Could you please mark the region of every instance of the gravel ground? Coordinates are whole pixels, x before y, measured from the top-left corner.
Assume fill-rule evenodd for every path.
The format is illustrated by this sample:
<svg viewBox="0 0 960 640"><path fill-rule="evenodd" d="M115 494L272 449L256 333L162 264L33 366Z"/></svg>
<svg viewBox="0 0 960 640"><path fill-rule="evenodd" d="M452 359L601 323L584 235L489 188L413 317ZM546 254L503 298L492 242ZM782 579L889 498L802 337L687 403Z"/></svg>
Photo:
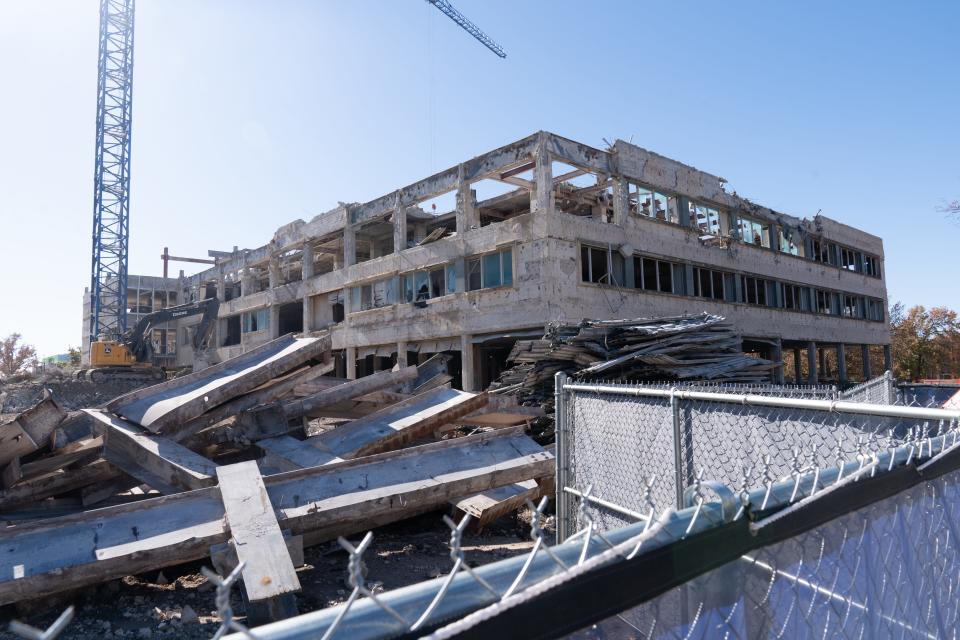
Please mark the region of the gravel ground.
<svg viewBox="0 0 960 640"><path fill-rule="evenodd" d="M1 610L2 628L13 617L39 628L48 626L68 604L75 604L77 616L60 638L69 639L174 637L192 639L211 638L221 623L214 601L215 589L200 572L201 562L166 568L161 572L128 577L88 588L65 597L6 607ZM449 530L442 521L440 513L432 513L374 530L374 543L365 556L368 585L378 593L443 575L451 568L448 544ZM349 594L347 575L347 555L334 541L305 549L305 565L297 570L302 589L297 595L298 611L305 613L343 602ZM529 538L529 511L506 516L479 533L468 531L463 538L466 557L471 566L482 565L528 551L532 545ZM241 599L235 587L233 604L237 620L244 621ZM15 638L10 632L0 630L0 639ZM361 536L357 535L350 538L356 543Z"/></svg>

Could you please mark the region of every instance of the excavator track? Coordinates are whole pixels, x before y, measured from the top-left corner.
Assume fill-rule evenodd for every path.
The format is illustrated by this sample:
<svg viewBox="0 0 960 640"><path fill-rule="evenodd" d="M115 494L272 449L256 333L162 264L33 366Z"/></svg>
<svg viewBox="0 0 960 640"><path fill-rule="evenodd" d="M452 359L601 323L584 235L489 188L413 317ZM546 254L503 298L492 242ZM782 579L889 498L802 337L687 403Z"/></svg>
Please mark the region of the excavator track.
<svg viewBox="0 0 960 640"><path fill-rule="evenodd" d="M126 382L160 382L166 379L165 372L161 369L138 367L104 367L92 369L85 369L77 372L77 378L88 380L97 383Z"/></svg>

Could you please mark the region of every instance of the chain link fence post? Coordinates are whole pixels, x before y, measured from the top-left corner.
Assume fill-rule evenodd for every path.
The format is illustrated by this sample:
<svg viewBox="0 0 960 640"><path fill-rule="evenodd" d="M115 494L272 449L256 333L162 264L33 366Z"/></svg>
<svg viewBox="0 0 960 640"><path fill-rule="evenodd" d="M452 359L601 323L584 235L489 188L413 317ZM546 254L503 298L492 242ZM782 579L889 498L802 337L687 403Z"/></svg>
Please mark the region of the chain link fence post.
<svg viewBox="0 0 960 640"><path fill-rule="evenodd" d="M674 456L674 465L676 489L676 508L679 510L683 509L684 478L682 460L683 434L681 433L680 412L680 399L676 396L677 390L675 387L671 389L670 400L670 405L672 417Z"/></svg>
<svg viewBox="0 0 960 640"><path fill-rule="evenodd" d="M556 515L557 519L556 534L556 544L563 542L570 534L570 513L568 495L564 489L569 485L569 446L567 413L565 385L567 381L567 375L562 371L555 374L555 408L556 476L555 480L556 498Z"/></svg>

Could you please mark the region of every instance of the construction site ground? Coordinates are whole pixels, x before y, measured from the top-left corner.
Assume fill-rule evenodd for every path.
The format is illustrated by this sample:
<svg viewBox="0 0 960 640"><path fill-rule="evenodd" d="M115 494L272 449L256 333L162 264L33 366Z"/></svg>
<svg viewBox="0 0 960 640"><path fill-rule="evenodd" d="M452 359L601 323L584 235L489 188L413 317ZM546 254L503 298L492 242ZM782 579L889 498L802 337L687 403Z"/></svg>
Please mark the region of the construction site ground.
<svg viewBox="0 0 960 640"><path fill-rule="evenodd" d="M2 611L3 627L13 617L39 628L46 628L70 603L75 606L76 616L61 638L70 639L170 637L196 639L213 637L221 622L214 600L215 589L199 571L205 563L188 563L143 575L131 576L57 597L7 607ZM448 545L450 531L441 519L442 512L434 512L375 529L373 545L364 558L367 569L367 583L375 592L393 589L443 575L452 567ZM347 580L347 555L335 541L304 549L305 566L297 569L302 591L297 594L297 605L301 614L344 602L351 592ZM467 561L474 567L529 551L532 545L529 536L529 511L522 510L499 519L480 532L469 531L463 538ZM235 614L240 622L245 620L239 587L235 587L231 596ZM546 521L549 535L553 533L553 517ZM2 630L0 638L16 638Z"/></svg>

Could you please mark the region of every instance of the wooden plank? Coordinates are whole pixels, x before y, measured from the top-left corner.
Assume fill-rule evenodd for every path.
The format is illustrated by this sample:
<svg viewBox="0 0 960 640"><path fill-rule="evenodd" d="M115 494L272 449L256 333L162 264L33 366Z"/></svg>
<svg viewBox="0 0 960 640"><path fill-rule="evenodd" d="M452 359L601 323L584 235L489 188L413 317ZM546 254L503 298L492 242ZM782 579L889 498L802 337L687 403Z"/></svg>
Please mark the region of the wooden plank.
<svg viewBox="0 0 960 640"><path fill-rule="evenodd" d="M456 495L468 494L552 472L554 457L517 429L496 431L264 478L264 482L280 526L297 535L322 529L328 538L365 531L371 522L384 522L383 518L402 519L408 514L439 507ZM225 542L229 538L219 486L35 522L19 524L0 530L0 605L207 557L211 545Z"/></svg>
<svg viewBox="0 0 960 640"><path fill-rule="evenodd" d="M95 429L104 437L104 457L119 469L164 493L174 493L178 491L198 489L215 484L216 464L191 450L166 438L152 434L118 417L99 410L83 410L95 420Z"/></svg>
<svg viewBox="0 0 960 640"><path fill-rule="evenodd" d="M331 362L318 365L281 377L261 387L227 402L193 419L178 425L172 425L165 430L164 435L175 441L182 441L229 418L240 414L257 406L274 402L293 391L299 385L312 382L333 370L335 364Z"/></svg>
<svg viewBox="0 0 960 640"><path fill-rule="evenodd" d="M217 468L217 478L233 545L239 562L246 563L241 573L247 601L251 603L265 603L300 590L300 584L256 462L247 461Z"/></svg>
<svg viewBox="0 0 960 640"><path fill-rule="evenodd" d="M308 439L311 445L340 458L345 459L396 449L404 444L431 434L435 428L475 411L487 402L487 394L477 394L446 388L439 388L417 395L412 398Z"/></svg>
<svg viewBox="0 0 960 640"><path fill-rule="evenodd" d="M277 339L241 355L200 371L144 389L133 391L107 404L109 410L156 433L162 433L167 429L196 418L211 409L252 390L266 382L311 360L325 355L329 359L330 338L328 334L317 338L294 338L288 335Z"/></svg>

